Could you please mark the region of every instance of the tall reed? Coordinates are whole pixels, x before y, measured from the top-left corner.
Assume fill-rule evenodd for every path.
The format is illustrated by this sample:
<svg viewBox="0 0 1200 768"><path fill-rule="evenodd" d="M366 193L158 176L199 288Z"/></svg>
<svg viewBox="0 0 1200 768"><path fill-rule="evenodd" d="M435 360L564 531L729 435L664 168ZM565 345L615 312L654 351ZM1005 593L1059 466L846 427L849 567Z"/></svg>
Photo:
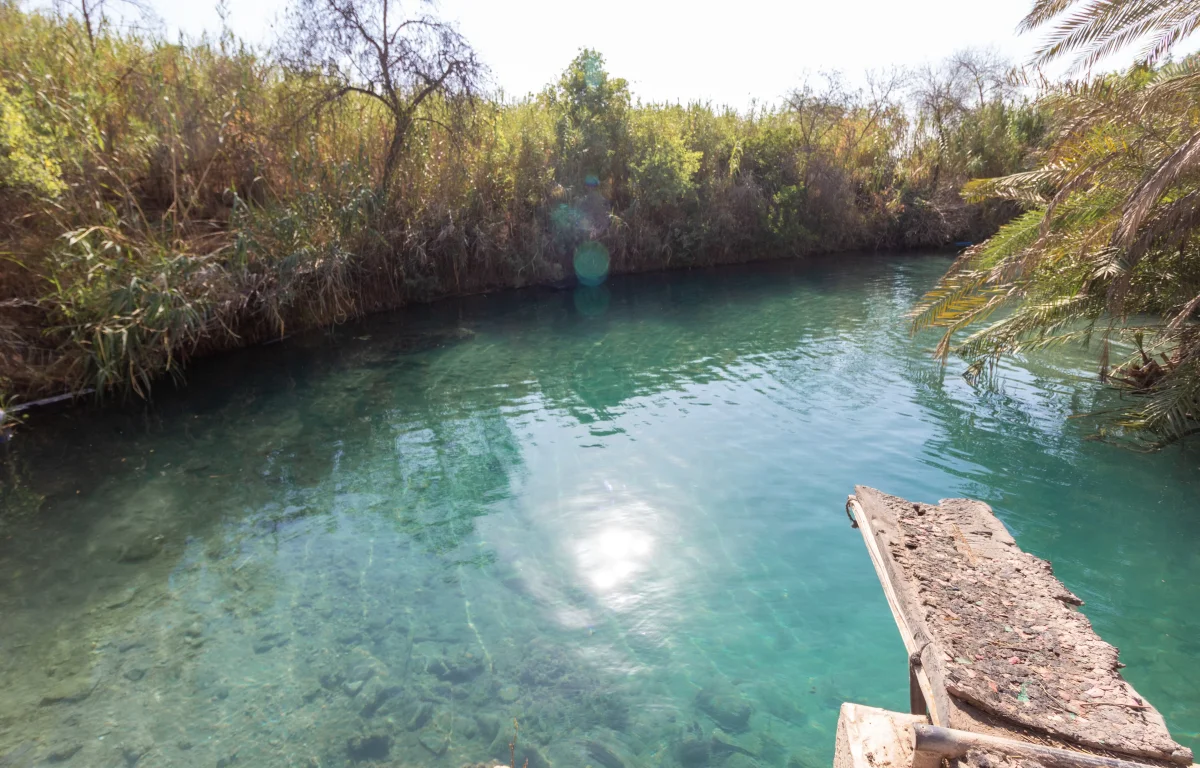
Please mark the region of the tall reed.
<svg viewBox="0 0 1200 768"><path fill-rule="evenodd" d="M185 44L103 26L90 32L73 17L28 11L12 0L0 0L0 281L0 392L19 399L82 389L146 396L162 375L177 375L194 355L256 342L412 301L500 288L575 279L574 256L583 243L598 242L617 273L865 248L930 246L986 235L1005 213L963 203L956 190L972 173L1020 170L1042 138L1039 110L1000 94L973 107L958 105L935 137L896 92L868 98L861 91L827 89L777 107L740 112L705 104L644 104L633 99L625 82L608 74L598 53L583 50L553 85L521 99L424 100L385 187L380 185L393 116L368 97L329 101L321 78L255 53L228 36Z"/></svg>

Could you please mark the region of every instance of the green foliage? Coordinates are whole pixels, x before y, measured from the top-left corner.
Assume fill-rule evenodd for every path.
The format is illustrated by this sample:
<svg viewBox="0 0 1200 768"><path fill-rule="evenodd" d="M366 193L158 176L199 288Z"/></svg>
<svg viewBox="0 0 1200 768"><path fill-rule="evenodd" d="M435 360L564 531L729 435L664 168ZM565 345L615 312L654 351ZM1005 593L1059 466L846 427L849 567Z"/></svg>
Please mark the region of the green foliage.
<svg viewBox="0 0 1200 768"><path fill-rule="evenodd" d="M53 319L60 324L47 330L62 337L61 342L81 364L84 382L102 395L120 383L141 394L148 393L152 380L163 372L179 373L178 349L194 343L205 331L211 312L211 297L197 282L205 261L174 252L163 244L148 240L129 242L118 230L94 227L64 235L65 242L53 251L49 281L53 288L47 299L54 307Z"/></svg>
<svg viewBox="0 0 1200 768"><path fill-rule="evenodd" d="M549 108L555 119L557 161L556 168L559 182L570 190L586 184L589 177L610 187L623 183L623 150L626 144L627 118L630 107L630 98L626 80L610 77L604 67L603 57L593 50L583 50L571 63L563 74L556 88L548 90L545 95Z"/></svg>
<svg viewBox="0 0 1200 768"><path fill-rule="evenodd" d="M380 235L373 229L382 203L382 194L376 189L362 164L346 163L331 167L304 170L304 175L319 181L306 190L301 184L291 196L256 206L236 197L230 228L236 235L226 264L238 286L254 286L254 300L240 316L241 324L265 333L286 335L293 324L301 328L324 323L343 321L363 311L356 306L356 272L364 268L367 254L376 246Z"/></svg>
<svg viewBox="0 0 1200 768"><path fill-rule="evenodd" d="M999 197L1032 206L1030 211L963 257L914 312L914 329L931 326L945 329L938 354L958 353L969 361L971 375L983 372L1001 356L1071 342L1089 343L1099 335L1101 375L1128 394L1115 424L1133 434L1146 432L1166 442L1193 433L1200 425L1200 334L1192 318L1200 304L1200 131L1200 62L1193 60L1152 71L1139 66L1127 73L1057 88L1043 99L1060 117L1061 127L1040 169L971 183L965 191L969 198ZM1115 341L1133 344L1136 353L1113 366L1109 358ZM1003 307L1003 315L964 338L956 338L957 331L984 320Z"/></svg>
<svg viewBox="0 0 1200 768"><path fill-rule="evenodd" d="M61 176L61 167L53 155L53 138L42 129L37 128L28 95L19 90L14 95L5 81L0 79L0 188L7 187L49 197L55 197L65 189Z"/></svg>
<svg viewBox="0 0 1200 768"><path fill-rule="evenodd" d="M582 50L552 86L520 100L483 98L470 87L475 58L460 37L447 38L465 67L456 88L410 91L396 81L361 83L337 67L315 67L313 57L269 58L248 52L230 37L181 44L105 26L89 29L71 16L34 11L0 0L0 210L0 278L13 295L0 306L0 391L26 397L85 389L147 396L156 377L178 373L191 356L252 343L411 301L576 278L576 255L603 252L611 273L788 256L840 249L940 245L998 226L994 206L964 203L956 191L972 172L1004 173L1022 170L1044 127L1044 115L1001 95L942 109L939 138L924 134L895 90L809 92L779 108L741 112L704 105L636 104L625 81L609 74L599 53ZM394 61L387 71L421 79L418 67L438 60ZM310 23L306 28L336 57L337 35Z"/></svg>
<svg viewBox="0 0 1200 768"><path fill-rule="evenodd" d="M650 208L666 208L680 204L693 195L696 189L695 177L700 168L703 153L688 148L686 114L681 108L661 108L649 107L636 112L631 121L632 156L630 166L633 199Z"/></svg>

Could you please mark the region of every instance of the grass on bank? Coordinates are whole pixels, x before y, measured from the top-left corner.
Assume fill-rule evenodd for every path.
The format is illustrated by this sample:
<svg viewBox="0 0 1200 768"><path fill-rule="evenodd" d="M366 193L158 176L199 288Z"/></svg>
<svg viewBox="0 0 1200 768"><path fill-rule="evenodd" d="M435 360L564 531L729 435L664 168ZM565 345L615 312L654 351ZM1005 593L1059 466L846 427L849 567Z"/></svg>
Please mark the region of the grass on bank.
<svg viewBox="0 0 1200 768"><path fill-rule="evenodd" d="M417 97L421 62L397 61L390 93L344 75L310 57L255 52L229 35L187 43L0 0L0 354L0 390L11 401L92 388L100 395L148 393L165 376L180 376L188 359L414 301L574 278L573 255L583 243L600 243L614 272L664 269L850 249L924 247L987 236L1017 209L1010 204L967 204L957 193L967 179L1027 168L1047 131L1047 112L1017 99L1005 84L1003 63L971 52L934 69L872 78L864 89L849 88L837 77L798 87L784 104L741 112L706 104L645 104L633 98L625 81L609 74L599 53L583 51L551 86L519 99L487 95L479 80ZM326 0L368 9L388 0Z"/></svg>

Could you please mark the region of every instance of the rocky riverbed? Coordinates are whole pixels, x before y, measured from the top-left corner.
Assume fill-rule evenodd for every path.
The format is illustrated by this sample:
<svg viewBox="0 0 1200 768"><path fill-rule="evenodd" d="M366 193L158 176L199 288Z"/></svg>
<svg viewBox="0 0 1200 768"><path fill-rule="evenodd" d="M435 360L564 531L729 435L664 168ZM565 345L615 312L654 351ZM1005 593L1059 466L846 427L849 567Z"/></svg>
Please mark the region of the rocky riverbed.
<svg viewBox="0 0 1200 768"><path fill-rule="evenodd" d="M807 706L837 707L839 694L822 681L800 691L782 681L730 679L702 658L705 645L718 648L734 634L678 642L629 627L586 590L564 582L542 563L486 557L477 562L447 562L369 511L379 499L336 493L332 511L315 515L310 506L269 504L261 511L193 535L169 518L135 511L103 522L86 540L64 533L59 556L19 565L18 581L36 587L39 594L5 592L0 720L0 766L415 766L459 766L509 760L510 743L517 733L517 763L531 766L765 766L814 768L833 735L809 720Z"/></svg>
<svg viewBox="0 0 1200 768"><path fill-rule="evenodd" d="M905 307L885 274L874 297L849 299L824 282L766 274L740 289L727 279L614 294L608 315L580 315L570 295L485 299L429 310L427 335L413 315L388 316L242 353L191 369L186 393L157 390L154 406L48 418L10 447L0 473L0 766L267 768L287 766L495 766L518 733L518 764L538 768L820 768L831 760L838 706L845 700L903 708L907 683L904 650L861 545L839 514L846 490L870 468L847 441L881 425L908 437L894 413L912 405L907 360L891 363L881 378L870 349L855 347L863 306L880 313L870 327L891 328ZM886 466L915 472L921 441L889 441ZM815 369L832 376L815 390L808 378ZM813 368L838 349L838 366ZM870 335L864 345L892 349Z"/></svg>

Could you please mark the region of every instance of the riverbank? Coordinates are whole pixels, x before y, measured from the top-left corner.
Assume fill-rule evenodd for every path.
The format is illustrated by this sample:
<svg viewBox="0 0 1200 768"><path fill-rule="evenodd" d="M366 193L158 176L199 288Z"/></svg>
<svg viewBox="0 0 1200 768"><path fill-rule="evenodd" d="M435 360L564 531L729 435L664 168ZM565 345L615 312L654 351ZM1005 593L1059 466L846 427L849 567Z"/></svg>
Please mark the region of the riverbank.
<svg viewBox="0 0 1200 768"><path fill-rule="evenodd" d="M0 70L5 149L0 154L0 232L0 281L7 297L0 307L0 405L92 388L102 396L142 395L200 355L255 344L418 301L537 284L599 280L601 271L616 274L860 249L926 247L985 237L1017 210L1009 204L964 204L957 190L971 177L1023 169L1048 134L1049 116L962 63L949 62L908 86L902 78L871 92L852 89L839 79L800 86L779 105L742 112L715 105L641 104L595 51L582 51L544 91L514 100L480 91L435 93L414 107L401 144L394 144L394 118L377 98L337 90L331 76L247 47L230 37L181 43L6 3L0 6ZM927 95L948 83L957 95L931 113Z"/></svg>

